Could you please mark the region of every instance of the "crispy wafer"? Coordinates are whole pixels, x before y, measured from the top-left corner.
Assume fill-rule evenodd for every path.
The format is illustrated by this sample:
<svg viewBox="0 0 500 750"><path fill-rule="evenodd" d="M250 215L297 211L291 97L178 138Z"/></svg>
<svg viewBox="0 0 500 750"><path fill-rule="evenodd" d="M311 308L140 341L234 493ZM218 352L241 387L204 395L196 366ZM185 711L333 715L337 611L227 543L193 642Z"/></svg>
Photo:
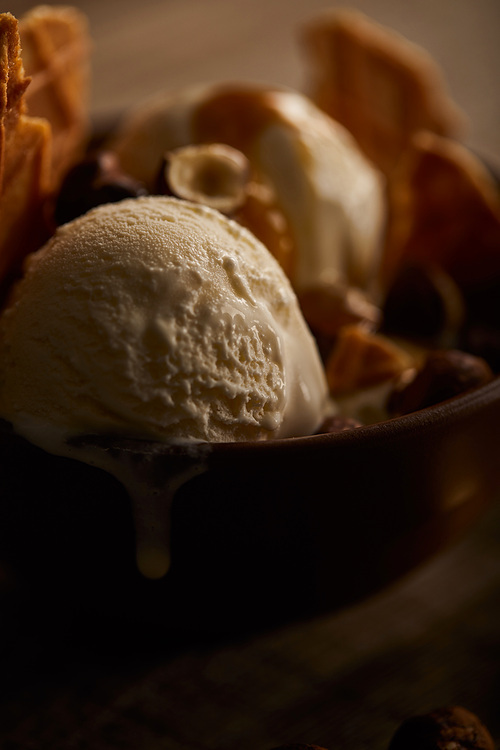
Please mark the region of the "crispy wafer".
<svg viewBox="0 0 500 750"><path fill-rule="evenodd" d="M32 80L26 92L26 102L29 115L46 118L51 125L53 142L52 155L52 183L57 187L63 174L82 154L89 132L89 99L90 79L88 22L86 16L73 7L37 6L20 19L19 30L21 39L23 63L27 74Z"/></svg>
<svg viewBox="0 0 500 750"><path fill-rule="evenodd" d="M342 395L360 389L370 387L396 378L410 368L415 366L415 360L410 354L388 338L380 334L371 332L359 325L350 325L343 327L340 331L335 345L326 363L326 371L330 392L333 396Z"/></svg>
<svg viewBox="0 0 500 750"><path fill-rule="evenodd" d="M462 290L467 290L494 278L500 278L500 198L494 179L480 160L463 145L429 132L420 132L413 137L391 178L388 191L389 220L381 271L381 285L386 289L405 264L435 265L447 272Z"/></svg>
<svg viewBox="0 0 500 750"><path fill-rule="evenodd" d="M304 27L302 38L311 69L310 96L321 108L348 128L367 155L384 173L389 174L415 131L425 129L442 135L457 137L462 133L466 119L449 95L440 69L427 52L394 31L381 25L356 10L341 9L326 11Z"/></svg>
<svg viewBox="0 0 500 750"><path fill-rule="evenodd" d="M26 116L24 96L29 80L24 71L20 53L20 43L17 20L9 13L0 14L0 50L2 77L0 81L0 278L3 282L18 268L25 253L35 249L43 238L43 207L50 188L50 126L46 120Z"/></svg>
<svg viewBox="0 0 500 750"><path fill-rule="evenodd" d="M0 14L1 90L0 113L0 295L20 269L24 256L38 248L48 235L45 217L47 202L57 190L65 172L82 154L89 131L88 102L89 76L89 38L86 18L74 8L39 6L27 13L20 22L10 13Z"/></svg>

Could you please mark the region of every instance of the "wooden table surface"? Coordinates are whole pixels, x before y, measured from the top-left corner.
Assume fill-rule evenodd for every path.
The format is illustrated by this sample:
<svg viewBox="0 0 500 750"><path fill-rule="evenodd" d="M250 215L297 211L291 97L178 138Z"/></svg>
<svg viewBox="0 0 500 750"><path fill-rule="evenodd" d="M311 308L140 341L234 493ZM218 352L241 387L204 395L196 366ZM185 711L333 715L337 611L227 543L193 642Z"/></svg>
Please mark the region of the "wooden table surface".
<svg viewBox="0 0 500 750"><path fill-rule="evenodd" d="M493 507L463 540L384 592L345 610L216 643L185 640L148 645L119 632L102 647L82 645L71 632L54 632L51 639L36 641L22 629L3 649L0 747L6 750L84 749L263 750L287 742L312 742L333 750L384 750L398 723L407 716L449 703L462 704L479 714L500 742L500 507ZM317 0L163 0L93 0L76 4L88 13L93 31L93 111L100 115L120 110L156 90L204 80L251 79L303 87L307 77L296 35L301 23L328 4ZM352 4L428 48L443 67L454 98L470 116L469 144L500 163L500 98L497 80L500 68L500 3L496 0L421 0L417 4L392 0L360 0ZM17 16L30 6L15 1L9 8Z"/></svg>

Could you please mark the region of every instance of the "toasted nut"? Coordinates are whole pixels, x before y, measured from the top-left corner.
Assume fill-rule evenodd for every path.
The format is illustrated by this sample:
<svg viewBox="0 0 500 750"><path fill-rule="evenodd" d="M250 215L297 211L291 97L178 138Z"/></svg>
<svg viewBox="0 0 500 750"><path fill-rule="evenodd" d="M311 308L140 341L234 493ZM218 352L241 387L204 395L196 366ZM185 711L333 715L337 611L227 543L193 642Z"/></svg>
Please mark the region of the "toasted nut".
<svg viewBox="0 0 500 750"><path fill-rule="evenodd" d="M470 389L484 385L492 380L493 372L485 360L465 352L457 350L440 350L429 353L422 368L417 372L415 377L405 387L396 389L389 398L388 408L391 414L398 415L407 414L436 404L465 392Z"/></svg>
<svg viewBox="0 0 500 750"><path fill-rule="evenodd" d="M246 199L246 190L250 175L249 161L240 151L224 144L203 144L187 146L165 153L159 172L157 182L157 189L159 193L171 195L215 208L225 214L230 215L243 205Z"/></svg>
<svg viewBox="0 0 500 750"><path fill-rule="evenodd" d="M342 284L327 284L308 289L299 294L299 301L305 318L314 332L331 338L336 336L342 327L356 323L364 323L366 327L372 330L377 329L381 319L381 311L362 290Z"/></svg>
<svg viewBox="0 0 500 750"><path fill-rule="evenodd" d="M65 223L85 213L92 208L104 203L114 202L131 197L137 197L143 195L147 192L142 184L121 170L117 158L111 151L100 151L89 156L77 164L68 172L59 192L55 205L53 218L57 226Z"/></svg>
<svg viewBox="0 0 500 750"><path fill-rule="evenodd" d="M461 706L452 706L434 710L428 714L412 717L403 722L391 740L388 750L445 750L449 748L455 750L494 750L494 742L489 732L476 715Z"/></svg>

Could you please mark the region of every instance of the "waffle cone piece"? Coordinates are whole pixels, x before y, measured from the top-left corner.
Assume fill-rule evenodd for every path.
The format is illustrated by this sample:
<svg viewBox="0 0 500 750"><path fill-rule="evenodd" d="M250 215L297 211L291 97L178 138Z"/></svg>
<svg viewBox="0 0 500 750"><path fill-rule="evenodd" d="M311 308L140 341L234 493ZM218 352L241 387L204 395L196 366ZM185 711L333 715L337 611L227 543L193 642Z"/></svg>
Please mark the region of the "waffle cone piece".
<svg viewBox="0 0 500 750"><path fill-rule="evenodd" d="M311 68L310 95L317 105L345 126L352 133L367 156L386 174L390 173L415 132L423 129L448 137L458 137L464 129L466 118L450 97L439 67L427 52L394 31L379 24L358 11L348 9L326 10L303 28L302 41Z"/></svg>
<svg viewBox="0 0 500 750"><path fill-rule="evenodd" d="M86 24L80 13L65 8L53 9L44 6L33 10L20 22L10 13L0 13L0 45L1 67L0 90L0 288L2 295L19 271L25 256L39 247L47 239L46 210L47 202L58 187L65 171L81 155L87 132L87 34Z"/></svg>
<svg viewBox="0 0 500 750"><path fill-rule="evenodd" d="M331 395L337 396L342 395L361 389L371 387L397 378L404 372L415 366L415 358L402 348L382 334L372 332L359 325L350 325L342 328L326 363L326 373Z"/></svg>
<svg viewBox="0 0 500 750"><path fill-rule="evenodd" d="M50 163L51 130L48 121L27 116L24 95L30 80L25 74L20 55L20 42L17 20L10 14L0 14L0 50L2 70L2 78L0 84L0 277L5 283L20 264L24 255L37 247L44 237L43 223L43 207L50 190Z"/></svg>
<svg viewBox="0 0 500 750"><path fill-rule="evenodd" d="M388 185L389 222L381 267L381 288L387 289L401 270L407 265L435 266L446 272L462 290L468 291L500 277L500 195L494 179L480 160L463 145L429 132L416 133L401 159Z"/></svg>
<svg viewBox="0 0 500 750"><path fill-rule="evenodd" d="M32 79L26 91L26 104L29 115L44 118L50 123L52 136L51 171L51 183L57 187L68 168L81 156L89 134L89 101L90 77L89 52L90 48L87 18L77 8L61 6L37 6L20 19L19 26L23 64L27 75Z"/></svg>
<svg viewBox="0 0 500 750"><path fill-rule="evenodd" d="M466 118L451 98L439 67L426 51L392 30L381 25L354 9L327 10L303 28L303 43L311 65L311 97L321 108L349 129L365 153L387 177L388 219L379 285L382 296L406 265L436 267L447 273L462 290L477 287L489 279L500 278L500 197L493 180L480 160L457 140L465 130Z"/></svg>

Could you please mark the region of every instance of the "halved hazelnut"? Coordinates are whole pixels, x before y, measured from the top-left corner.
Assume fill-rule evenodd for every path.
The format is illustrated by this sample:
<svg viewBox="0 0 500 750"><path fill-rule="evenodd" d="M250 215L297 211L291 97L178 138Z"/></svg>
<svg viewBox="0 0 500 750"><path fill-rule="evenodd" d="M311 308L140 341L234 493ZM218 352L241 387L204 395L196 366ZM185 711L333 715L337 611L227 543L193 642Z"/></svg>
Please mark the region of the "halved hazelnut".
<svg viewBox="0 0 500 750"><path fill-rule="evenodd" d="M187 146L165 153L158 177L157 184L158 192L171 195L215 208L225 214L230 215L243 205L246 199L246 190L250 175L250 163L242 152L227 145L214 143Z"/></svg>

